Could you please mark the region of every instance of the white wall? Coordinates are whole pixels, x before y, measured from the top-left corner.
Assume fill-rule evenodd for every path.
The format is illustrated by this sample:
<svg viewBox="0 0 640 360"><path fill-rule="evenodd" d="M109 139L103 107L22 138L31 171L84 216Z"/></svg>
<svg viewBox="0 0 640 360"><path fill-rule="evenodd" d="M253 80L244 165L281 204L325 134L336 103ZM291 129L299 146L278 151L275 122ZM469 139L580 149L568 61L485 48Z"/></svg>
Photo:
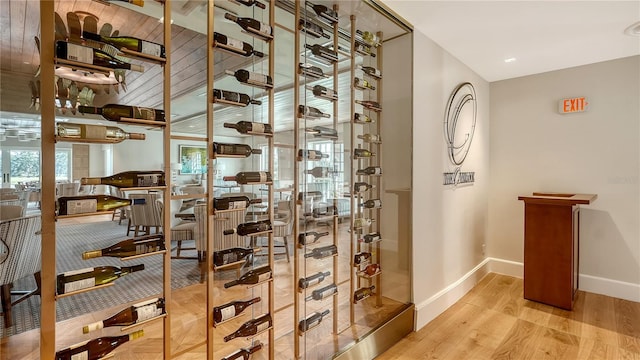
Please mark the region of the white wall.
<svg viewBox="0 0 640 360"><path fill-rule="evenodd" d="M640 301L640 124L640 56L617 60L491 83L491 173L489 229L489 256L521 263L523 259L523 203L516 200L518 195L539 191L594 193L599 197L592 205L582 207L580 255L580 289ZM586 95L590 104L587 112L561 116L557 111L558 99Z"/></svg>
<svg viewBox="0 0 640 360"><path fill-rule="evenodd" d="M413 62L414 69L413 90L413 251L413 300L416 305L417 316L416 329L420 328L456 301L474 282L461 284L476 269L482 265L485 259L481 246L486 242L489 174L489 84L419 31L414 31ZM454 188L442 185L443 172L453 170L447 155L443 132L443 122L446 103L451 93L458 84L466 81L472 82L476 90L478 102L477 123L469 155L463 165L463 171L475 171L475 185Z"/></svg>

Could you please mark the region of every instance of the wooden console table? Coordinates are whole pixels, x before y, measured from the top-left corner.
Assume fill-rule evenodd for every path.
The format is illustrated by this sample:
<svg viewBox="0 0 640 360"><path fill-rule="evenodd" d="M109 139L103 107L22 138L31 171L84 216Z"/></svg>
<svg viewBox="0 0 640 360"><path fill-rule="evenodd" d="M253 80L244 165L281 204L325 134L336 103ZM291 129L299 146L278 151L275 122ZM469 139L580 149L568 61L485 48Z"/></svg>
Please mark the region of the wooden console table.
<svg viewBox="0 0 640 360"><path fill-rule="evenodd" d="M588 205L596 199L598 195L592 194L534 193L529 196L519 196L518 199L525 202L524 251L524 298L569 310L572 309L576 291L578 287L579 239L579 205Z"/></svg>

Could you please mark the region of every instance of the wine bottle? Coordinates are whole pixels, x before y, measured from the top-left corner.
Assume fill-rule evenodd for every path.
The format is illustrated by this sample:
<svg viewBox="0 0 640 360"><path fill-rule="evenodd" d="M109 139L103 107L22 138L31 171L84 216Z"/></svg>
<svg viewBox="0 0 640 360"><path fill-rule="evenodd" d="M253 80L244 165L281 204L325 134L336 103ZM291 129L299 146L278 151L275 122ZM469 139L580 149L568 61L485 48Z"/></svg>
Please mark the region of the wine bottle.
<svg viewBox="0 0 640 360"><path fill-rule="evenodd" d="M222 125L226 128L231 128L235 129L240 133L245 134L252 133L269 135L273 135L272 127L268 124L253 122L245 121L241 121L235 124L231 123L225 123Z"/></svg>
<svg viewBox="0 0 640 360"><path fill-rule="evenodd" d="M322 69L316 66L305 63L299 63L299 67L298 70L299 74L306 76L308 76L314 78L322 78L326 77Z"/></svg>
<svg viewBox="0 0 640 360"><path fill-rule="evenodd" d="M222 143L217 142L213 142L213 146L214 158L221 158L225 157L232 158L244 158L248 157L253 154L259 155L263 153L261 149L253 149L248 145L244 144Z"/></svg>
<svg viewBox="0 0 640 360"><path fill-rule="evenodd" d="M109 283L123 276L133 272L144 270L144 264L140 264L128 267L102 266L71 271L60 274L57 277L57 288L58 294L63 294Z"/></svg>
<svg viewBox="0 0 640 360"><path fill-rule="evenodd" d="M376 54L372 52L372 51L371 47L367 45L362 43L356 42L355 47L355 51L359 54L366 56L376 57Z"/></svg>
<svg viewBox="0 0 640 360"><path fill-rule="evenodd" d="M113 57L104 51L90 47L69 43L62 41L56 41L56 58L67 60L113 69L120 69L144 72L144 67L134 64L127 63Z"/></svg>
<svg viewBox="0 0 640 360"><path fill-rule="evenodd" d="M249 348L242 348L222 358L221 360L236 360L238 359L249 360L251 355L252 354L262 349L263 345L258 340L254 345Z"/></svg>
<svg viewBox="0 0 640 360"><path fill-rule="evenodd" d="M84 326L83 329L84 334L107 327L124 326L128 326L145 321L152 318L159 316L165 313L165 307L164 298L155 298L144 302L138 303L126 308L106 319Z"/></svg>
<svg viewBox="0 0 640 360"><path fill-rule="evenodd" d="M301 118L329 118L332 116L331 115L324 113L320 110L314 107L307 106L303 105L299 105L298 110L298 117Z"/></svg>
<svg viewBox="0 0 640 360"><path fill-rule="evenodd" d="M354 185L354 192L357 193L361 193L367 191L367 190L375 188L375 185L372 185L365 182L356 182Z"/></svg>
<svg viewBox="0 0 640 360"><path fill-rule="evenodd" d="M356 272L360 276L373 276L381 272L381 269L379 264L369 264L362 270Z"/></svg>
<svg viewBox="0 0 640 360"><path fill-rule="evenodd" d="M314 11L319 18L326 21L330 24L336 23L339 21L337 12L331 9L324 5L317 4L313 4L307 1L306 2L307 5L311 6Z"/></svg>
<svg viewBox="0 0 640 360"><path fill-rule="evenodd" d="M366 100L355 100L355 103L362 105L365 109L374 110L372 111L380 112L382 109L379 103L374 101Z"/></svg>
<svg viewBox="0 0 640 360"><path fill-rule="evenodd" d="M307 174L311 175L316 178L325 178L329 177L332 172L330 168L328 167L314 167L313 169L309 170L305 170L305 174Z"/></svg>
<svg viewBox="0 0 640 360"><path fill-rule="evenodd" d="M305 299L307 301L314 300L319 301L329 297L337 293L338 289L337 284L333 283L321 288L313 291L312 294Z"/></svg>
<svg viewBox="0 0 640 360"><path fill-rule="evenodd" d="M305 159L313 161L318 160L320 160L324 158L329 158L329 154L322 153L321 151L317 150L312 150L300 149L298 150L297 161L301 161Z"/></svg>
<svg viewBox="0 0 640 360"><path fill-rule="evenodd" d="M145 140L145 134L139 133L129 133L117 127L100 125L95 125L71 123L56 123L56 140L71 140L74 142L85 142L90 143L94 142L119 143L125 140Z"/></svg>
<svg viewBox="0 0 640 360"><path fill-rule="evenodd" d="M321 237L329 235L329 232L323 232L321 233L313 231L306 231L308 232L300 233L298 236L298 243L300 247L307 245L312 244L318 241ZM312 236L313 240L309 242L309 240Z"/></svg>
<svg viewBox="0 0 640 360"><path fill-rule="evenodd" d="M318 273L308 277L304 278L300 278L298 282L298 288L300 291L320 283L321 282L331 274L330 272L318 272Z"/></svg>
<svg viewBox="0 0 640 360"><path fill-rule="evenodd" d="M139 39L134 37L122 36L117 36L111 37L93 33L87 31L83 31L83 38L101 42L112 45L119 49L126 49L144 54L155 56L157 57L166 58L165 49L163 45Z"/></svg>
<svg viewBox="0 0 640 360"><path fill-rule="evenodd" d="M382 169L379 167L375 166L371 166L364 169L359 169L357 170L356 175L361 175L378 176L382 175Z"/></svg>
<svg viewBox="0 0 640 360"><path fill-rule="evenodd" d="M253 336L261 332L266 330L271 327L273 322L272 318L270 314L263 314L257 318L248 321L240 326L235 332L224 337L224 341L227 342L235 338L240 337L248 337Z"/></svg>
<svg viewBox="0 0 640 360"><path fill-rule="evenodd" d="M336 62L338 59L338 54L334 51L327 47L317 44L312 45L308 44L305 44L305 48L309 49L313 55L317 57L322 60L324 60L330 63Z"/></svg>
<svg viewBox="0 0 640 360"><path fill-rule="evenodd" d="M304 257L307 258L313 257L315 259L320 259L332 256L337 255L338 251L337 246L332 244L333 245L331 245L315 248L309 253L305 254Z"/></svg>
<svg viewBox="0 0 640 360"><path fill-rule="evenodd" d="M306 130L305 131L314 135L314 137L327 138L332 139L336 139L338 138L338 134L336 130L331 128L320 126L315 126Z"/></svg>
<svg viewBox="0 0 640 360"><path fill-rule="evenodd" d="M360 69L366 74L370 76L378 79L382 78L382 76L381 71L375 68L370 66L366 66L358 65L359 70Z"/></svg>
<svg viewBox="0 0 640 360"><path fill-rule="evenodd" d="M249 34L267 40L272 38L272 27L257 20L252 18L246 17L238 17L234 15L229 13L225 13L225 18L232 21L237 23L241 27Z"/></svg>
<svg viewBox="0 0 640 360"><path fill-rule="evenodd" d="M240 236L247 236L258 233L266 232L272 230L271 220L259 220L261 221L243 223L238 225L238 227L234 229L228 229L223 231L223 235L229 235L236 234Z"/></svg>
<svg viewBox="0 0 640 360"><path fill-rule="evenodd" d="M64 196L57 199L58 215L71 215L113 210L122 207L127 206L131 204L131 200L119 198L107 195L81 195L77 196Z"/></svg>
<svg viewBox="0 0 640 360"><path fill-rule="evenodd" d="M323 37L329 39L331 37L327 34L325 34L322 27L316 24L305 19L300 19L299 22L299 29L309 35L315 38L319 38Z"/></svg>
<svg viewBox="0 0 640 360"><path fill-rule="evenodd" d="M214 102L218 102L245 107L251 104L257 105L261 105L262 103L261 101L252 99L247 94L217 89L213 89Z"/></svg>
<svg viewBox="0 0 640 360"><path fill-rule="evenodd" d="M223 179L225 181L234 181L240 184L246 185L247 184L251 185L252 184L268 184L272 182L272 176L270 172L258 172L252 171L254 172L242 172L238 173L234 176L224 176Z"/></svg>
<svg viewBox="0 0 640 360"><path fill-rule="evenodd" d="M365 158L367 158L375 156L376 154L366 149L359 148L355 148L357 149L354 149L354 159Z"/></svg>
<svg viewBox="0 0 640 360"><path fill-rule="evenodd" d="M249 258L254 254L254 250L251 248L242 248L236 247L234 248L230 248L217 251L214 251L213 256L214 266L218 267L237 262Z"/></svg>
<svg viewBox="0 0 640 360"><path fill-rule="evenodd" d="M319 325L322 321L323 317L328 315L331 311L327 309L322 312L323 313L318 312L314 312L312 315L300 321L298 325L298 330L300 331L300 335L305 332Z"/></svg>
<svg viewBox="0 0 640 360"><path fill-rule="evenodd" d="M369 209L380 208L382 207L382 204L380 199L369 199L358 205L361 207Z"/></svg>
<svg viewBox="0 0 640 360"><path fill-rule="evenodd" d="M269 280L272 276L272 272L271 268L267 265L262 267L250 270L241 276L236 280L231 281L224 284L224 288L229 288L238 285L252 285Z"/></svg>
<svg viewBox="0 0 640 360"><path fill-rule="evenodd" d="M373 291L375 289L375 285L373 285L369 287L364 287L359 289L354 292L353 298L353 302L356 303L374 294Z"/></svg>
<svg viewBox="0 0 640 360"><path fill-rule="evenodd" d="M308 86L307 89L311 90L315 97L322 98L330 100L337 100L338 98L338 94L335 90L329 89L321 85L316 85L312 87Z"/></svg>
<svg viewBox="0 0 640 360"><path fill-rule="evenodd" d="M119 121L123 118L139 119L144 120L164 122L165 118L164 111L162 110L141 107L115 104L108 104L101 107L79 106L78 111L85 114L97 114L110 121Z"/></svg>
<svg viewBox="0 0 640 360"><path fill-rule="evenodd" d="M214 210L221 210L242 209L246 208L252 204L257 204L262 202L262 199L250 199L246 196L231 196L233 197L214 198Z"/></svg>
<svg viewBox="0 0 640 360"><path fill-rule="evenodd" d="M378 232L373 232L375 233L371 233L364 235L362 239L359 239L359 242L368 243L376 242L381 240L381 234Z"/></svg>
<svg viewBox="0 0 640 360"><path fill-rule="evenodd" d="M380 135L366 134L363 135L358 135L357 137L362 140L369 143L382 143Z"/></svg>
<svg viewBox="0 0 640 360"><path fill-rule="evenodd" d="M55 356L55 360L81 360L79 359L94 360L101 359L111 352L119 346L129 341L142 337L144 334L144 330L139 330L126 335L116 336L101 337L71 346L70 347L56 352Z"/></svg>
<svg viewBox="0 0 640 360"><path fill-rule="evenodd" d="M239 82L254 86L263 87L273 87L273 81L271 76L249 71L243 69L239 69L234 72L229 70L225 70L226 74L234 76Z"/></svg>
<svg viewBox="0 0 640 360"><path fill-rule="evenodd" d="M166 185L165 182L164 172L159 170L152 171L129 171L120 173L105 177L85 177L80 180L82 185L108 185L120 188L143 187L149 187L162 186Z"/></svg>
<svg viewBox="0 0 640 360"><path fill-rule="evenodd" d="M376 88L373 84L366 80L355 77L354 80L354 87L358 89L365 90L375 90Z"/></svg>
<svg viewBox="0 0 640 360"><path fill-rule="evenodd" d="M235 301L219 306L213 308L213 317L215 323L219 323L227 320L239 315L247 308L253 304L261 301L261 297L257 297L246 301Z"/></svg>
<svg viewBox="0 0 640 360"><path fill-rule="evenodd" d="M356 218L355 220L354 218L354 223L353 228L357 229L365 227L371 226L372 223L375 222L375 219L363 218Z"/></svg>
<svg viewBox="0 0 640 360"><path fill-rule="evenodd" d="M375 121L373 120L368 116L364 114L360 113L355 113L354 118L354 122L356 123L363 124L374 123Z"/></svg>
<svg viewBox="0 0 640 360"><path fill-rule="evenodd" d="M372 254L369 252L361 252L354 255L354 266L356 266L364 263L371 258Z"/></svg>
<svg viewBox="0 0 640 360"><path fill-rule="evenodd" d="M255 6L261 9L265 9L266 7L266 5L256 0L234 0L232 1L243 5L244 5L248 7Z"/></svg>
<svg viewBox="0 0 640 360"><path fill-rule="evenodd" d="M131 4L134 5L142 7L144 6L144 0L107 0L107 2L114 2L112 1L119 2L126 2Z"/></svg>
<svg viewBox="0 0 640 360"><path fill-rule="evenodd" d="M356 30L356 34L360 36L363 41L368 45L374 47L378 47L381 45L380 38L375 34L371 32L367 31Z"/></svg>
<svg viewBox="0 0 640 360"><path fill-rule="evenodd" d="M123 240L115 244L100 250L85 251L82 255L83 260L100 257L113 257L122 258L165 250L165 245L164 236L161 234L154 234L141 237Z"/></svg>
<svg viewBox="0 0 640 360"><path fill-rule="evenodd" d="M247 43L228 36L220 33L214 32L214 46L220 46L227 50L231 51L234 53L247 57L254 55L261 58L264 57L264 53L254 50L253 46Z"/></svg>

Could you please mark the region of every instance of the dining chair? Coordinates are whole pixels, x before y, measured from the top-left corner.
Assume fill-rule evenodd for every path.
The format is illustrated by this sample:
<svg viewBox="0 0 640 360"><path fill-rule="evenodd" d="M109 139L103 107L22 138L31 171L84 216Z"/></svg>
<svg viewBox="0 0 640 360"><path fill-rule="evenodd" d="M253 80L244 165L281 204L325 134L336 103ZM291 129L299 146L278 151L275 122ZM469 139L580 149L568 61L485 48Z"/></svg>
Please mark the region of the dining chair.
<svg viewBox="0 0 640 360"><path fill-rule="evenodd" d="M183 241L195 240L195 231L196 223L193 221L184 221L170 227L170 239L172 243L176 243L176 247L172 247L171 251L176 250L176 255L170 257L173 259L195 259L200 260L199 256L195 257L182 256L181 252L185 250L197 250L196 247L183 247L182 245ZM163 201L157 198L157 205L163 218L164 216L165 207Z"/></svg>
<svg viewBox="0 0 640 360"><path fill-rule="evenodd" d="M161 215L162 211L158 206L156 201L160 195L153 193L148 194L130 194L129 198L131 201L131 220L130 225L134 231L134 237L141 235L147 235L151 234L151 228L155 229L155 233L159 233L163 224ZM127 234L128 236L130 229L128 229Z"/></svg>
<svg viewBox="0 0 640 360"><path fill-rule="evenodd" d="M40 215L12 219L0 222L0 301L3 310L4 326L8 327L13 326L12 307L33 295L40 295L41 285L40 277L41 263L41 219ZM34 276L36 283L36 289L23 291L11 291L14 282L27 276ZM12 295L18 295L18 299L12 300Z"/></svg>
<svg viewBox="0 0 640 360"><path fill-rule="evenodd" d="M274 248L284 247L284 253L274 253L274 256L284 254L286 255L287 262L290 262L290 257L288 239L293 233L293 200L282 200L277 202L277 210L274 215L275 215L273 227ZM275 238L283 238L283 245L275 244Z"/></svg>
<svg viewBox="0 0 640 360"><path fill-rule="evenodd" d="M25 210L21 205L6 205L2 204L1 206L0 204L0 221L4 220L8 220L18 218L24 216Z"/></svg>
<svg viewBox="0 0 640 360"><path fill-rule="evenodd" d="M204 194L205 190L206 189L202 186L184 186L180 188L180 190L183 194L189 195L196 194ZM184 199L180 210L181 211L191 207L195 206L196 203L198 199Z"/></svg>

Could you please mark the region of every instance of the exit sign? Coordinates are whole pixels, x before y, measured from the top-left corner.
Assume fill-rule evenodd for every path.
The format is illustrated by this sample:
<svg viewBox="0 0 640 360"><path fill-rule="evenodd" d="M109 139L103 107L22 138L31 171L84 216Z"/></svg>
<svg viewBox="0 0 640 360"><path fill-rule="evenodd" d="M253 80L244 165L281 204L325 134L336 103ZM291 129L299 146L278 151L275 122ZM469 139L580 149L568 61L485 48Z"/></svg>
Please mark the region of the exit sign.
<svg viewBox="0 0 640 360"><path fill-rule="evenodd" d="M586 97L578 97L572 98L563 99L559 101L559 112L562 114L567 114L572 113L583 112L587 110L588 104Z"/></svg>

